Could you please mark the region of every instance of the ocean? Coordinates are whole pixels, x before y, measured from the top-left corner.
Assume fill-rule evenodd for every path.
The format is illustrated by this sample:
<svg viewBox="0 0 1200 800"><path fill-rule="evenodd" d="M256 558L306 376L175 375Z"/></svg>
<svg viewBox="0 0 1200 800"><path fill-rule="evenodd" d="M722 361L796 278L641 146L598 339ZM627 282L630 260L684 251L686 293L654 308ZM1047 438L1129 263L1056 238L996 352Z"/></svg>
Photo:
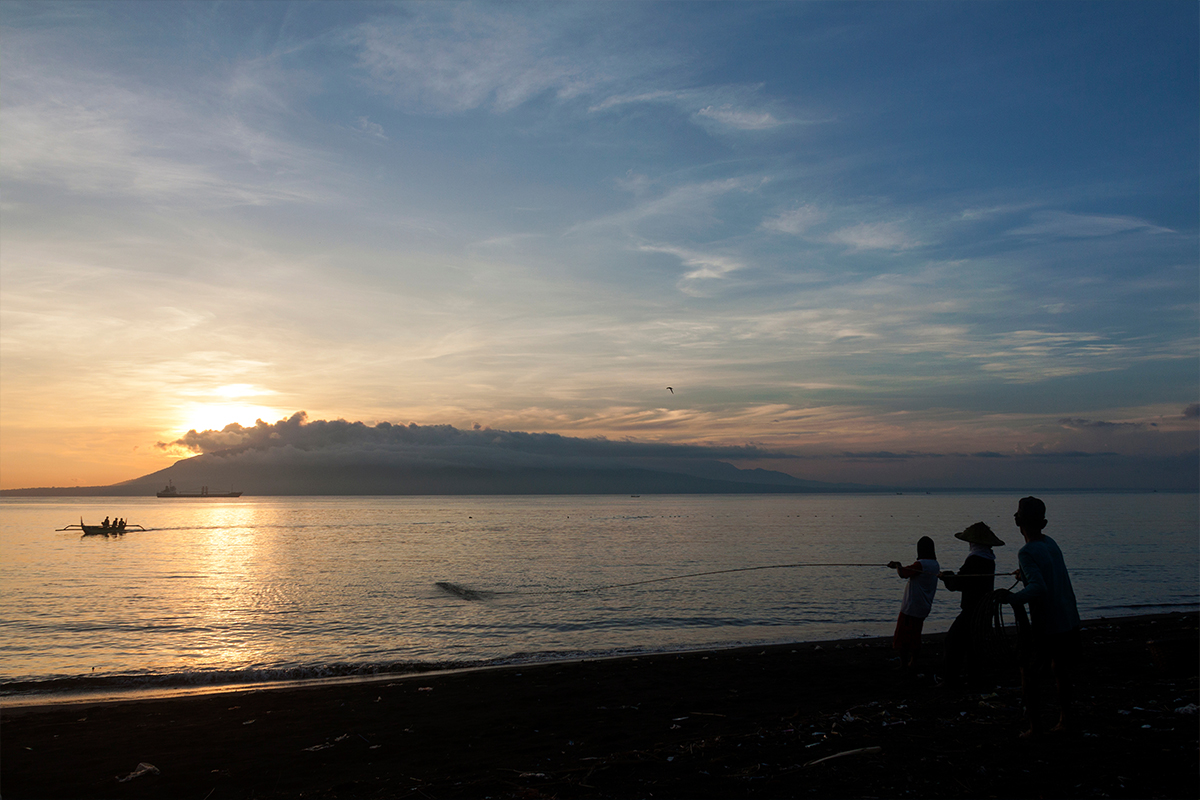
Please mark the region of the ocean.
<svg viewBox="0 0 1200 800"><path fill-rule="evenodd" d="M1011 519L1019 496L1013 493L882 494L410 497L244 497L234 500L131 498L3 498L0 508L0 697L224 685L582 657L887 635L892 629L905 583L885 563L912 562L918 537L933 537L942 569L959 569L968 549L952 534L983 520L1008 544L997 549L999 573L1014 570L1021 538ZM1197 494L1127 493L1045 493L1051 535L1063 550L1084 619L1197 608L1200 597ZM106 539L55 529L117 516L148 529ZM940 588L925 630L945 631L957 613L959 596Z"/></svg>

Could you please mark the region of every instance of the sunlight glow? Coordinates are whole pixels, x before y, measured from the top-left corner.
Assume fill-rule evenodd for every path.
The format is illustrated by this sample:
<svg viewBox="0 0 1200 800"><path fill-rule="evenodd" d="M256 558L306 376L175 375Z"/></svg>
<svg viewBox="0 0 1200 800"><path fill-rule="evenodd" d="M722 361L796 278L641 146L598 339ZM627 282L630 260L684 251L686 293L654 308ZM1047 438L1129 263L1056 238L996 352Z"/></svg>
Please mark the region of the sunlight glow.
<svg viewBox="0 0 1200 800"><path fill-rule="evenodd" d="M247 427L253 427L259 418L270 423L286 417L287 413L270 407L232 402L219 402L217 403L188 403L181 410L180 431L194 430L198 431L211 430L221 430L232 422Z"/></svg>
<svg viewBox="0 0 1200 800"><path fill-rule="evenodd" d="M219 387L212 392L214 395L231 400L234 399L265 396L276 394L274 391L250 384L230 384Z"/></svg>

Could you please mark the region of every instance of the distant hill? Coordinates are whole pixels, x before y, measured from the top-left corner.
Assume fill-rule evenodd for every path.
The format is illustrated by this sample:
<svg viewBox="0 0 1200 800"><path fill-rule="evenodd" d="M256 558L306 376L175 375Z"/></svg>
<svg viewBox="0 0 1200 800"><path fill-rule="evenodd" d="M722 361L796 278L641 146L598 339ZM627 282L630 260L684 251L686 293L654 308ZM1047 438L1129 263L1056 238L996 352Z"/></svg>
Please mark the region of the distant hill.
<svg viewBox="0 0 1200 800"><path fill-rule="evenodd" d="M463 495L777 493L872 491L880 487L801 480L781 472L761 469L740 469L725 462L703 459L667 464L666 460L642 459L640 464L569 465L527 466L507 464L488 466L436 463L388 463L366 457L358 460L329 459L293 453L289 459L249 458L243 450L187 458L165 469L138 478L108 486L35 488L2 490L1 496L79 497L84 496L150 496L170 482L183 492L195 492L207 485L213 492L242 491L245 496L280 495Z"/></svg>

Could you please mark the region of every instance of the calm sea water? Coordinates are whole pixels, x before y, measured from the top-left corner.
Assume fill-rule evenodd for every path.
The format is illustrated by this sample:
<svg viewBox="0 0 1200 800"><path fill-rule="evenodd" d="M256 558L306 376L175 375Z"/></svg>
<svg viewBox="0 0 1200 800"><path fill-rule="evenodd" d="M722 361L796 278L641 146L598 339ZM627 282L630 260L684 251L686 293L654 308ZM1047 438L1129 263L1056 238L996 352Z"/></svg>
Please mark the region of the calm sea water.
<svg viewBox="0 0 1200 800"><path fill-rule="evenodd" d="M1012 523L1016 494L775 496L242 498L237 500L160 500L155 498L3 499L0 509L0 695L124 686L223 683L363 673L412 665L435 666L890 634L904 582L884 566L833 566L762 569L604 588L696 573L787 564L882 564L915 559L915 539L932 535L943 568L959 569L968 547L951 536L974 521L984 520L1009 544L998 551L998 572L1015 569L1020 536ZM1200 570L1198 500L1195 494L1045 494L1051 533L1064 551L1084 618L1196 608ZM115 539L55 531L81 519L93 523L117 515L150 529ZM957 613L958 595L941 590L926 629L944 631ZM467 600L437 587L443 581L480 593Z"/></svg>

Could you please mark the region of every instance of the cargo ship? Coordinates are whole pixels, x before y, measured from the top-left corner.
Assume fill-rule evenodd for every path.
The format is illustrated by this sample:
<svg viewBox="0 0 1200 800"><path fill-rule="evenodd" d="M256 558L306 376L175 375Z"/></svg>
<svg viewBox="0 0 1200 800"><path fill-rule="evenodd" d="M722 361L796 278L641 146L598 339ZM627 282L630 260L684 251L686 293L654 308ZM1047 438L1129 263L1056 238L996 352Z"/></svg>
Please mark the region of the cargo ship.
<svg viewBox="0 0 1200 800"><path fill-rule="evenodd" d="M162 498L236 498L241 496L243 492L210 492L207 486L202 487L200 493L179 492L170 481L163 490L157 492L157 497Z"/></svg>

